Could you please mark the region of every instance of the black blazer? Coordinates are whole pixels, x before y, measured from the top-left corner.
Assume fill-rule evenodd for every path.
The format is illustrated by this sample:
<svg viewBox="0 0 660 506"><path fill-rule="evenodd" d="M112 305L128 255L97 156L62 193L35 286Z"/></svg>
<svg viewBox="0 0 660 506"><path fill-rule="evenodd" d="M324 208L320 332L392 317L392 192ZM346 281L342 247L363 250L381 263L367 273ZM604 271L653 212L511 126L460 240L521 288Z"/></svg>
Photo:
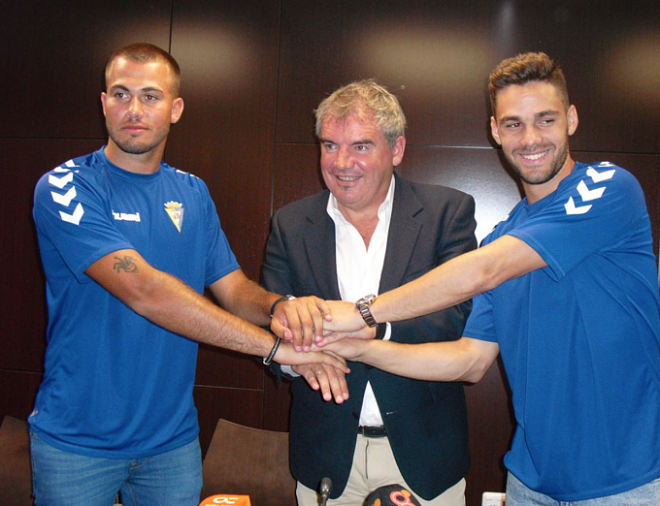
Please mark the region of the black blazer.
<svg viewBox="0 0 660 506"><path fill-rule="evenodd" d="M355 447L360 410L367 381L372 385L399 469L414 493L427 500L437 496L465 476L469 467L469 455L466 406L462 384L419 381L396 376L362 364L350 362L351 373L347 376L350 398L341 405L324 401L318 392L311 389L303 378L294 379L290 431L290 459L293 476L309 488L316 489L323 477L331 477L333 484L332 498L339 497L346 486ZM440 264L476 247L473 197L443 186L416 184L396 176L396 183L391 221L379 293L383 293L415 279ZM334 223L327 213L328 190L283 207L273 217L263 274L265 287L272 292L299 296L314 295L331 300L340 300L337 277ZM455 340L461 336L472 303L467 302L449 309L411 320L392 324L392 340L407 343Z"/></svg>

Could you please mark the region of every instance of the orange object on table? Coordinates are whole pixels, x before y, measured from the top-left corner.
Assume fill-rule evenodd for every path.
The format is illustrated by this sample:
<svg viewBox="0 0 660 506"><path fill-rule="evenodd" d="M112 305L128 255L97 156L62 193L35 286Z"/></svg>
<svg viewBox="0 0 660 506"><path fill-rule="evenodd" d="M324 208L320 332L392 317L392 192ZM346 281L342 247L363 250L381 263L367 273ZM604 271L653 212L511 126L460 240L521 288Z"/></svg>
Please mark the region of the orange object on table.
<svg viewBox="0 0 660 506"><path fill-rule="evenodd" d="M250 497L247 495L225 494L218 494L209 497L200 502L199 506L218 506L222 505L229 506L251 506Z"/></svg>

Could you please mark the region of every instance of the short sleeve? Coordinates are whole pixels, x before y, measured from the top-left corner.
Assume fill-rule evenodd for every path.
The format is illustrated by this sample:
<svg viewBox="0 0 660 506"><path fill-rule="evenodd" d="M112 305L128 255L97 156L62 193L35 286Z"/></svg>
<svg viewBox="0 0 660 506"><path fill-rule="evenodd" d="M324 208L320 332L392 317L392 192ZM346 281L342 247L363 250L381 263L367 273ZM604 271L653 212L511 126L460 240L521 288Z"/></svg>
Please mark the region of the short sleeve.
<svg viewBox="0 0 660 506"><path fill-rule="evenodd" d="M463 336L486 341L497 342L497 338L493 316L492 292L488 291L476 296L472 299L473 303L472 310L467 320L465 328L463 332Z"/></svg>
<svg viewBox="0 0 660 506"><path fill-rule="evenodd" d="M608 163L604 162L587 168L580 177L567 179L561 183L555 196L540 212L530 214L527 220L508 233L526 242L545 260L549 267L546 271L555 281L562 278L589 255L616 247L623 240L631 234L640 220L644 219L647 214L643 193L637 180L626 170Z"/></svg>
<svg viewBox="0 0 660 506"><path fill-rule="evenodd" d="M107 254L120 249L131 249L132 245L123 234L118 231L111 220L104 188L99 183L94 172L88 168L76 166L72 161L57 168L42 176L35 189L33 215L39 236L43 257L43 249L50 247L56 250L64 263L79 282L89 282L90 278L85 274L85 270L93 263Z"/></svg>

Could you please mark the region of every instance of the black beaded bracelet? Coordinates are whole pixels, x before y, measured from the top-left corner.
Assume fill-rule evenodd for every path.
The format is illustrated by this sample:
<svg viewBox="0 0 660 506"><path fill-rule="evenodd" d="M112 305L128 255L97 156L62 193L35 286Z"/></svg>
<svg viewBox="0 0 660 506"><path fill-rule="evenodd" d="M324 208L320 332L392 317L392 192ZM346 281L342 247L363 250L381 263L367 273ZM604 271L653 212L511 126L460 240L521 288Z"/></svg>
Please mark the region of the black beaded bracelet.
<svg viewBox="0 0 660 506"><path fill-rule="evenodd" d="M281 342L281 338L277 337L273 346L268 356L263 359L263 364L268 366L272 361L279 347Z"/></svg>
<svg viewBox="0 0 660 506"><path fill-rule="evenodd" d="M272 318L274 314L276 308L278 304L282 302L295 299L296 297L290 294L286 294L288 295L284 295L275 301L271 307L270 312L270 318Z"/></svg>

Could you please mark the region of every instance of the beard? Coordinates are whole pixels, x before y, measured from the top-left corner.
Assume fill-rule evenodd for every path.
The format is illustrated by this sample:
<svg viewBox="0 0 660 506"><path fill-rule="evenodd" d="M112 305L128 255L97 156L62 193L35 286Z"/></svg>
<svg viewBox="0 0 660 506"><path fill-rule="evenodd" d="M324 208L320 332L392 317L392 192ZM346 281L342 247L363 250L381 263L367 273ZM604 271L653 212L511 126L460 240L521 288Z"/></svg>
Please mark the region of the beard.
<svg viewBox="0 0 660 506"><path fill-rule="evenodd" d="M569 152L567 138L566 141L557 151L551 161L548 169L541 171L537 170L526 172L523 166L515 160L515 153L510 154L504 153L506 158L511 166L520 177L522 181L530 185L540 185L551 181L562 169L567 159Z"/></svg>
<svg viewBox="0 0 660 506"><path fill-rule="evenodd" d="M167 137L169 133L169 124L153 132L151 141L142 140L131 136L130 134L126 134L119 130L114 129L111 125L106 122L106 127L110 138L118 147L122 151L129 154L139 155L144 154L149 152L161 144ZM122 138L120 134L125 135Z"/></svg>

